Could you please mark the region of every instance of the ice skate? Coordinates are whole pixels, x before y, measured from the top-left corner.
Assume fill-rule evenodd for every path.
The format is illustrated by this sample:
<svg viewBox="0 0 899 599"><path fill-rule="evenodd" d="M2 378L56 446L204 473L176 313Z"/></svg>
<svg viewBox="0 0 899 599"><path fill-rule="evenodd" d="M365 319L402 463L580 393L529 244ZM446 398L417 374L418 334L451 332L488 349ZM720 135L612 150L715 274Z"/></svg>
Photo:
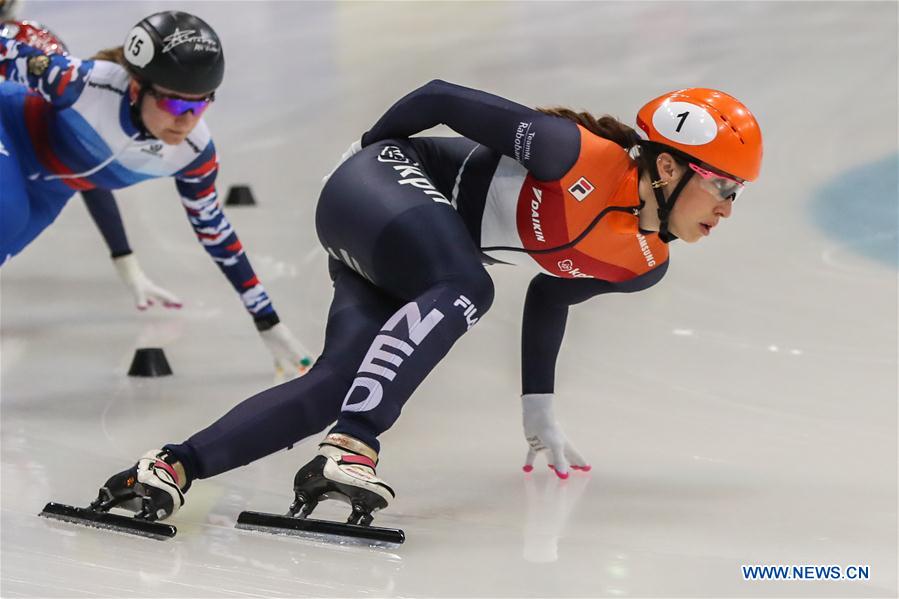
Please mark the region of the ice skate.
<svg viewBox="0 0 899 599"><path fill-rule="evenodd" d="M337 499L349 503L353 509L346 523L367 526L373 521L372 512L385 508L395 495L392 489L375 475L377 455L372 449L360 442L344 435L332 434L327 437L319 448L319 454L297 472L294 482L295 500L290 509L290 515L309 516L321 499Z"/></svg>
<svg viewBox="0 0 899 599"><path fill-rule="evenodd" d="M369 447L355 439L341 434L331 434L320 444L318 455L298 471L294 480L295 499L285 516L243 511L238 520L239 527L285 534L300 532L322 535L334 535L390 544L400 544L405 540L402 530L372 527L373 513L386 507L395 496L393 490L376 475L377 454ZM308 517L322 500L335 499L350 504L351 512L346 523L312 519Z"/></svg>
<svg viewBox="0 0 899 599"><path fill-rule="evenodd" d="M49 502L40 514L45 517L159 539L175 537L177 530L174 526L162 524L156 521L168 518L184 504L184 495L179 483L180 478L175 468L173 458L164 450L150 450L132 467L114 475L100 488L97 498L86 508L82 508ZM114 508L135 512L133 516L124 516L108 512Z"/></svg>

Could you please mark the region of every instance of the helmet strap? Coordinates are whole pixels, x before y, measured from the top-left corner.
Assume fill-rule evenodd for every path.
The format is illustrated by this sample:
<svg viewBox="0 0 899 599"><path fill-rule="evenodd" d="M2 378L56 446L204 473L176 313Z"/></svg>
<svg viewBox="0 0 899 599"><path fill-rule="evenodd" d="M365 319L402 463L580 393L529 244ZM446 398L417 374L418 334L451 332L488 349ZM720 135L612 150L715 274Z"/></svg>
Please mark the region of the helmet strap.
<svg viewBox="0 0 899 599"><path fill-rule="evenodd" d="M665 243L678 239L676 236L669 231L669 217L675 203L683 189L693 175L692 169L687 169L685 173L667 199L664 196L663 189L668 182L662 180L659 174L657 166L654 162L651 166L652 181L651 185L658 207L658 215L660 223L659 238Z"/></svg>

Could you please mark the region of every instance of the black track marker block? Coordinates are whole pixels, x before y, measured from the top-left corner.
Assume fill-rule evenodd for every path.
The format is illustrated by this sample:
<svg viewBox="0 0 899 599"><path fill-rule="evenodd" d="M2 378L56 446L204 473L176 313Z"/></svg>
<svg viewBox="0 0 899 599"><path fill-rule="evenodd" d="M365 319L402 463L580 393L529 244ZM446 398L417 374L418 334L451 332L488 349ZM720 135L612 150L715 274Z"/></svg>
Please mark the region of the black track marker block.
<svg viewBox="0 0 899 599"><path fill-rule="evenodd" d="M226 206L255 206L256 202L250 187L245 185L234 185L229 188L226 198L225 203Z"/></svg>
<svg viewBox="0 0 899 599"><path fill-rule="evenodd" d="M128 373L129 376L149 377L155 377L171 375L172 371L162 348L141 348L136 350L130 367Z"/></svg>

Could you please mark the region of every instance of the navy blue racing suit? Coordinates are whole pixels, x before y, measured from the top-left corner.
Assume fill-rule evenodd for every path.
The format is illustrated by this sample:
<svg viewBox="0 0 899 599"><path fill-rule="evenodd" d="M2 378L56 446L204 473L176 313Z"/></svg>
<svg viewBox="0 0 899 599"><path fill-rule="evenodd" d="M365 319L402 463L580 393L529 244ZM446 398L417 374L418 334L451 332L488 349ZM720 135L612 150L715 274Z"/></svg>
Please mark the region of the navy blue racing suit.
<svg viewBox="0 0 899 599"><path fill-rule="evenodd" d="M184 463L190 479L210 477L288 447L336 422L331 432L348 434L379 450L378 435L392 426L415 389L451 348L491 307L495 287L484 265L499 261L485 252L483 228L492 226L488 212L506 158L518 155L516 168L543 181L559 179L578 158L580 132L573 122L544 114L490 94L436 81L399 100L362 139L363 149L336 169L321 192L316 214L316 231L328 254L334 289L322 354L306 376L256 394L180 445L166 446ZM553 393L555 364L564 332L569 306L603 293L640 291L660 281L667 268L667 260L644 273L616 282L581 276L573 279L537 273L526 294L522 339L522 387L524 393ZM438 138L409 136L442 122L466 137ZM521 152L520 123L527 122L535 142ZM630 206L618 214L636 222Z"/></svg>

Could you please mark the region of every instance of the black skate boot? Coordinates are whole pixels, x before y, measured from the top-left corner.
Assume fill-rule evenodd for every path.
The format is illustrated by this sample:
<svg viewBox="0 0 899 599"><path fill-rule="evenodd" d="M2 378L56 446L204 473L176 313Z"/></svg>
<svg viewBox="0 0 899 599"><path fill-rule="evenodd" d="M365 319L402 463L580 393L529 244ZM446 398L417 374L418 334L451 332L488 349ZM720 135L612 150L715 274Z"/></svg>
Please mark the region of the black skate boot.
<svg viewBox="0 0 899 599"><path fill-rule="evenodd" d="M342 434L329 434L319 447L318 455L298 471L294 480L295 499L285 517L254 512L243 512L238 519L238 527L281 533L302 532L350 537L387 544L401 544L405 538L402 530L372 527L373 512L384 509L395 496L394 491L376 475L377 453L362 442ZM336 499L348 503L352 510L346 524L307 518L323 499Z"/></svg>
<svg viewBox="0 0 899 599"><path fill-rule="evenodd" d="M134 466L110 477L99 491L97 497L88 508L79 508L49 502L40 515L76 523L103 528L107 528L155 538L170 538L176 534L175 527L156 523L175 513L184 503L184 492L179 485L179 480L184 478L183 471L179 477L176 460L167 452L162 450L152 450L144 455ZM129 517L108 513L113 507L135 512L135 516Z"/></svg>

